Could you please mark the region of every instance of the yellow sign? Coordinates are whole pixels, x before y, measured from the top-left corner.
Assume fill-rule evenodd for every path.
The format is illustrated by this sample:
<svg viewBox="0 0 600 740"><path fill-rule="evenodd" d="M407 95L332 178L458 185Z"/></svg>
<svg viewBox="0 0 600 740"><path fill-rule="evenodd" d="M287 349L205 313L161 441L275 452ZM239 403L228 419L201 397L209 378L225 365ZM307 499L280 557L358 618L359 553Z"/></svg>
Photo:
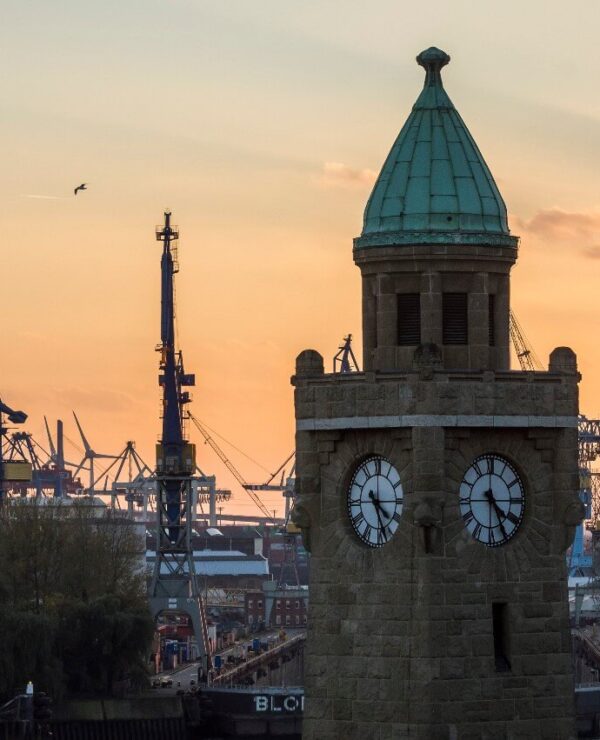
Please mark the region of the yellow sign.
<svg viewBox="0 0 600 740"><path fill-rule="evenodd" d="M32 481L32 464L24 461L10 461L2 463L2 479L6 481Z"/></svg>

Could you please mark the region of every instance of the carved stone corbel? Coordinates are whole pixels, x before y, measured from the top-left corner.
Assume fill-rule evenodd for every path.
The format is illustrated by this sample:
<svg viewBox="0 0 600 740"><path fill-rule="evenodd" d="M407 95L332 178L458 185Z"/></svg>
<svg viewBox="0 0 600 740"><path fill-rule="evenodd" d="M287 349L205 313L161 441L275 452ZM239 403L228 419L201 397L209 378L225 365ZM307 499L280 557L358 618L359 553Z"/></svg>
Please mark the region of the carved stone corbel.
<svg viewBox="0 0 600 740"><path fill-rule="evenodd" d="M562 518L564 529L564 536L562 550L566 551L573 542L576 527L580 524L585 515L585 506L581 500L577 499L569 503L564 510Z"/></svg>
<svg viewBox="0 0 600 740"><path fill-rule="evenodd" d="M425 554L440 554L442 542L441 534L442 514L442 504L428 500L424 500L416 505L413 514L413 523L419 530L419 538Z"/></svg>
<svg viewBox="0 0 600 740"><path fill-rule="evenodd" d="M302 498L300 497L290 513L292 521L301 531L304 548L309 552L311 552L311 542L310 538L311 518L309 510L302 502Z"/></svg>

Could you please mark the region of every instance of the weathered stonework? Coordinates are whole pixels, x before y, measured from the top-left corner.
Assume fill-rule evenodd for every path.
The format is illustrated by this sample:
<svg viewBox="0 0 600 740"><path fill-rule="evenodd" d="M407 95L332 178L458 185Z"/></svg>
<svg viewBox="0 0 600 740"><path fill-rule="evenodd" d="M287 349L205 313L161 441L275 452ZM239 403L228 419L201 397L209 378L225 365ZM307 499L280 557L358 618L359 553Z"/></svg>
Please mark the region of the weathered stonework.
<svg viewBox="0 0 600 740"><path fill-rule="evenodd" d="M572 537L573 511L582 516L577 495L577 449L578 375L573 365L545 373L433 371L427 381L415 372L303 376L306 354L301 354L295 376L297 421L371 417L373 428L297 432L297 495L312 553L306 672L305 740L385 738L553 738L564 740L574 736L565 550ZM466 530L458 508L458 487L466 469L478 455L490 452L501 454L516 466L526 486L526 517L517 535L503 547L489 548L475 541ZM381 549L369 549L354 536L346 511L346 487L357 463L374 452L388 458L401 474L406 502L399 529L392 541ZM458 413L475 417L502 417L505 426L436 426L377 428L376 416L436 415L450 417ZM508 604L510 673L495 671L491 606L496 600ZM564 418L564 426L547 427L521 426L528 417ZM424 527L435 529L429 553L424 546Z"/></svg>

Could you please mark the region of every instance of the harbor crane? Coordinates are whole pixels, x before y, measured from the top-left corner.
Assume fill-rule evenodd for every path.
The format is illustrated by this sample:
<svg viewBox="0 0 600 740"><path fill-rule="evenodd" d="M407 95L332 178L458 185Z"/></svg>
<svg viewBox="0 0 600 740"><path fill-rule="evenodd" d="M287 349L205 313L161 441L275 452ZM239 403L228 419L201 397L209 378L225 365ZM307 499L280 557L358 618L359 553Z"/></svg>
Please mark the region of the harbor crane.
<svg viewBox="0 0 600 740"><path fill-rule="evenodd" d="M200 674L205 681L211 665L211 651L205 609L198 586L192 548L192 476L196 469L195 446L186 440L184 427L185 415L184 408L191 400L189 391L182 389L195 385L195 375L185 373L182 352L176 348L175 325L174 277L178 270L177 251L178 229L171 224L171 212L167 209L164 213L164 223L156 228L156 238L162 245L161 270L161 340L156 349L160 354L158 382L162 393L162 434L156 448L156 550L154 571L149 591L150 606L155 618L166 611L184 614L190 618L200 655Z"/></svg>
<svg viewBox="0 0 600 740"><path fill-rule="evenodd" d="M337 352L333 359L333 372L343 374L359 371L358 364L351 346L352 340L352 334L348 334L343 340L343 344L339 347Z"/></svg>
<svg viewBox="0 0 600 740"><path fill-rule="evenodd" d="M268 520L274 521L275 517L266 507L258 495L258 491L273 491L282 492L286 498L286 520L289 508L289 501L293 485L291 476L293 472L285 480L285 467L295 455L294 450L264 484L249 484L210 434L207 428L188 410L188 417L201 434L206 442L210 446L240 485L248 494L254 503ZM279 484L272 482L280 472L281 479Z"/></svg>
<svg viewBox="0 0 600 740"><path fill-rule="evenodd" d="M596 528L600 519L600 501L598 495L594 493L598 487L596 483L598 474L591 471L591 464L600 454L600 420L589 419L581 414L578 419L579 471L580 483L579 496L585 507L585 513L584 520L577 526L574 539L569 558L569 574L574 575L580 573L582 568L590 567L592 563L591 555L585 555L584 536L585 528L584 521L592 519L592 527ZM518 360L523 371L534 371L542 369L542 365L529 343L514 313L510 311L510 334Z"/></svg>
<svg viewBox="0 0 600 740"><path fill-rule="evenodd" d="M21 424L25 422L27 418L27 414L22 411L12 409L0 399L0 506L4 500L4 481L13 479L18 473L20 476L27 475L31 480L31 466L21 460L19 463L11 463L3 460L3 447L5 443L6 434L10 428L4 426L4 416L8 417L8 422L12 424ZM20 467L20 473L17 472Z"/></svg>
<svg viewBox="0 0 600 740"><path fill-rule="evenodd" d="M542 365L529 343L526 336L513 311L511 310L509 316L509 326L510 336L522 371L533 371L542 369Z"/></svg>

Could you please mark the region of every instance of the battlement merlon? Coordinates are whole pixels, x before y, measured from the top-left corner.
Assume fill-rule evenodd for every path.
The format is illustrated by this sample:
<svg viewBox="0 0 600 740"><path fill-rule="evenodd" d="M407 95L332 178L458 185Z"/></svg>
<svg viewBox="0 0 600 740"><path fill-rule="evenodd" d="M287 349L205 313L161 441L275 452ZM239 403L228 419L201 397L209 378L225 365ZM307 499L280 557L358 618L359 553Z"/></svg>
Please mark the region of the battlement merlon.
<svg viewBox="0 0 600 740"><path fill-rule="evenodd" d="M376 371L347 374L324 374L322 356L314 350L306 350L297 357L296 374L290 379L295 388L296 425L298 431L392 428L423 426L448 427L525 428L529 427L578 428L578 384L580 380L575 353L568 347L558 347L550 355L548 371L466 371L441 369L436 361L435 352L417 352L413 371Z"/></svg>

